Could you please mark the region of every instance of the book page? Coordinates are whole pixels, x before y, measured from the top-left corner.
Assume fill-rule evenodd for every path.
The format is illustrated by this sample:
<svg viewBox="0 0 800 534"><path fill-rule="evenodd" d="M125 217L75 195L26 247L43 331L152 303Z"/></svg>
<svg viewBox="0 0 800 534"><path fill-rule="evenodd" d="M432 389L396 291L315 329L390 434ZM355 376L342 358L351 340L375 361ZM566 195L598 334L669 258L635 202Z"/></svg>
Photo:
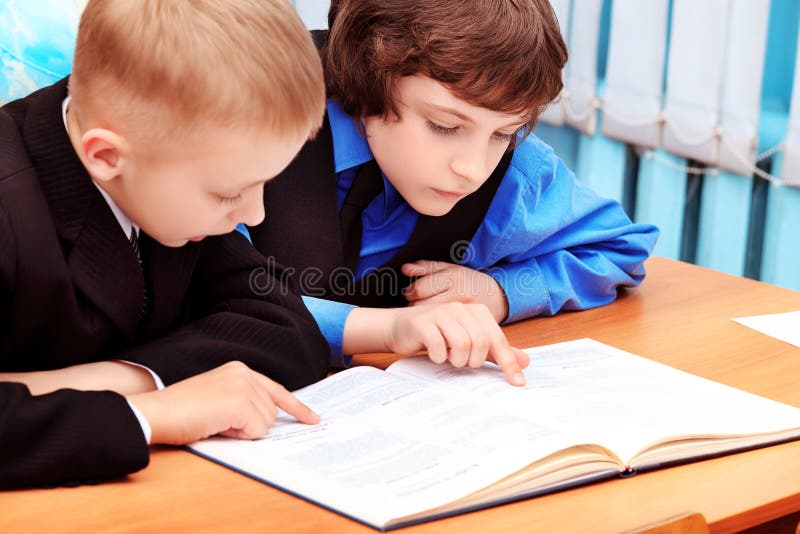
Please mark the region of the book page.
<svg viewBox="0 0 800 534"><path fill-rule="evenodd" d="M448 364L436 365L423 356L396 361L386 372L368 367L356 367L294 393L323 417L320 425L301 425L284 414L263 440L245 441L216 438L192 444L191 450L379 528L398 518L419 517L423 511L446 509L452 502L483 502L473 494L494 484L499 492L484 492L486 500L537 490L550 484L607 476L623 468L600 449L609 449L629 463L636 454L657 443L701 436L724 437L796 429L800 436L800 410L682 372L592 340L585 339L527 350L533 360L526 372L528 386L520 388L509 385L498 367L489 363L480 369L454 368ZM559 461L527 467L548 455ZM650 455L646 459L656 464L661 458ZM532 479L533 472L546 477Z"/></svg>
<svg viewBox="0 0 800 534"><path fill-rule="evenodd" d="M312 426L302 425L284 414L263 441L243 441L215 438L190 445L195 451L344 513L378 526L393 518L407 515L448 503L479 490L523 468L535 460L572 445L556 428L531 422L528 418L497 410L480 399L465 395L453 396L449 389L367 367L358 367L337 374L321 382L295 392L296 396L320 414L322 423Z"/></svg>
<svg viewBox="0 0 800 534"><path fill-rule="evenodd" d="M791 344L800 348L800 311L791 312L736 318L732 320L757 331L780 340Z"/></svg>
<svg viewBox="0 0 800 534"><path fill-rule="evenodd" d="M526 350L532 362L525 372L528 384L523 389L508 385L499 367L489 363L479 370L434 364L424 357L409 358L394 363L386 372L413 377L454 388L473 398L479 395L488 399L487 406L497 413L505 413L526 419L533 424L560 429L571 435L574 443L591 443L606 447L626 461L648 446L671 437L745 435L800 427L800 409L779 403L662 365L589 339L585 339Z"/></svg>

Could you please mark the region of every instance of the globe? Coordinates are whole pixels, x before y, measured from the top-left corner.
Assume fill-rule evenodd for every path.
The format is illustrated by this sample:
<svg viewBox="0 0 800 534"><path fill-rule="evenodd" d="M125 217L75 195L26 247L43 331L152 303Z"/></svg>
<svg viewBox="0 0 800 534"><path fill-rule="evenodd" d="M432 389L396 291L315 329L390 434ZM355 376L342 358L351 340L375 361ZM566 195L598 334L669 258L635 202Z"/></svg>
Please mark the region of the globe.
<svg viewBox="0 0 800 534"><path fill-rule="evenodd" d="M53 83L70 73L78 23L81 11L87 0L3 0L0 4L0 104L25 96L37 89Z"/></svg>

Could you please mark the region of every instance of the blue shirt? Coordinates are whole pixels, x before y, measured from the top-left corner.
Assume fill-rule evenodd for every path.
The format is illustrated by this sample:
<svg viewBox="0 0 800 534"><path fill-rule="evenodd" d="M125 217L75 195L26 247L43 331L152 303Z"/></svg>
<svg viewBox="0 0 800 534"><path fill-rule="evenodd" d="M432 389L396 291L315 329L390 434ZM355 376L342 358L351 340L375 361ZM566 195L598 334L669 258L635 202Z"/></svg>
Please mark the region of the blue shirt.
<svg viewBox="0 0 800 534"><path fill-rule="evenodd" d="M601 198L580 182L544 142L531 135L516 148L509 167L481 225L469 244L462 265L491 274L507 295L509 312L506 323L538 315L552 315L562 310L581 310L607 304L616 299L618 286L635 286L644 279L643 261L649 256L659 232L653 225L632 223L618 202ZM409 239L419 216L384 176L384 191L364 210L361 254L355 276L385 264ZM338 201L340 210L359 166L373 159L369 146L354 122L335 101L328 101L327 109L333 138ZM353 305L304 296L305 302L331 347L333 366L349 364L349 358L342 355L342 341L345 321Z"/></svg>

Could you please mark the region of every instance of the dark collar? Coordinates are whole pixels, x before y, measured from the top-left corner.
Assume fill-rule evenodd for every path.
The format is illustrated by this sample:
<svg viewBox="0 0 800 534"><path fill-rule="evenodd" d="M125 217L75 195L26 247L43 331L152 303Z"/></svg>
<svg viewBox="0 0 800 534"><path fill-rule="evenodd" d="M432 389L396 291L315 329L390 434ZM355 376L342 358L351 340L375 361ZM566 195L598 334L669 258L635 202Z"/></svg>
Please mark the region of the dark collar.
<svg viewBox="0 0 800 534"><path fill-rule="evenodd" d="M32 163L36 170L69 266L75 284L81 292L107 314L129 339L135 336L141 324L145 290L145 277L136 255L109 206L96 187L74 151L62 121L62 103L67 94L67 78L56 84L36 92L27 99L27 111L22 127L22 131ZM166 289L166 293L156 296L172 300L180 299L190 276L199 248L194 246L171 250L150 240L149 246L142 248L147 260L146 273L153 283ZM143 243L149 241L143 236Z"/></svg>

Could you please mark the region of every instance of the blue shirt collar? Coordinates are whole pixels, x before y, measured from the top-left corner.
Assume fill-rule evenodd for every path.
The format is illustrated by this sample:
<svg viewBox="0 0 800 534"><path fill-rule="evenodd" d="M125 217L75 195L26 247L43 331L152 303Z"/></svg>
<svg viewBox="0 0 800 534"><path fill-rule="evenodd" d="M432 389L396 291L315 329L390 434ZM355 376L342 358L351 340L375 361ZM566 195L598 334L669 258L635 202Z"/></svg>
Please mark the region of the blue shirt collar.
<svg viewBox="0 0 800 534"><path fill-rule="evenodd" d="M327 100L327 111L333 139L334 159L335 172L338 176L341 172L361 165L375 159L365 138L359 130L355 119L347 114L335 100ZM404 200L382 172L384 184L383 207L384 216L390 213L399 206L405 204ZM345 186L348 190L352 182L352 175Z"/></svg>
<svg viewBox="0 0 800 534"><path fill-rule="evenodd" d="M344 170L359 166L374 159L368 144L366 140L359 130L355 119L347 114L335 100L328 100L327 107L328 116L334 141L334 158L335 170L337 174Z"/></svg>

